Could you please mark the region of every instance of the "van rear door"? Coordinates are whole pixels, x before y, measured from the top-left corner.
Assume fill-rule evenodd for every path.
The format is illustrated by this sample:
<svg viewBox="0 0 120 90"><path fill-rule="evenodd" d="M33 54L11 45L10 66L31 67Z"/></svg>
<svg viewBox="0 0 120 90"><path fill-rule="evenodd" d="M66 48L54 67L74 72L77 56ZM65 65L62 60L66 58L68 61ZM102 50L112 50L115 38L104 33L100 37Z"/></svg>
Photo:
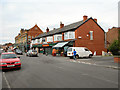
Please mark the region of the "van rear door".
<svg viewBox="0 0 120 90"><path fill-rule="evenodd" d="M67 51L67 56L73 56L73 52L72 54L73 51L73 48L71 47L69 47Z"/></svg>

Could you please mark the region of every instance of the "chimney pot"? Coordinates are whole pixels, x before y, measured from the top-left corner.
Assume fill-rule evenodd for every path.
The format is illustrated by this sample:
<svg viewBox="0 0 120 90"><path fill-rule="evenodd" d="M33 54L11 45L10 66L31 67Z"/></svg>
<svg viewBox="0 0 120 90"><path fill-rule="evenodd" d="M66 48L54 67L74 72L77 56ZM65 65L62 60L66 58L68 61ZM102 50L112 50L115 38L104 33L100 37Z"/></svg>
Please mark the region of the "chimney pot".
<svg viewBox="0 0 120 90"><path fill-rule="evenodd" d="M94 19L97 23L97 19L95 18Z"/></svg>
<svg viewBox="0 0 120 90"><path fill-rule="evenodd" d="M110 30L112 29L108 29L108 33Z"/></svg>
<svg viewBox="0 0 120 90"><path fill-rule="evenodd" d="M61 21L60 24L60 28L63 28L64 27L64 23L63 25Z"/></svg>
<svg viewBox="0 0 120 90"><path fill-rule="evenodd" d="M84 15L83 17L83 21L86 21L88 16Z"/></svg>
<svg viewBox="0 0 120 90"><path fill-rule="evenodd" d="M49 32L49 28L47 26L46 32Z"/></svg>

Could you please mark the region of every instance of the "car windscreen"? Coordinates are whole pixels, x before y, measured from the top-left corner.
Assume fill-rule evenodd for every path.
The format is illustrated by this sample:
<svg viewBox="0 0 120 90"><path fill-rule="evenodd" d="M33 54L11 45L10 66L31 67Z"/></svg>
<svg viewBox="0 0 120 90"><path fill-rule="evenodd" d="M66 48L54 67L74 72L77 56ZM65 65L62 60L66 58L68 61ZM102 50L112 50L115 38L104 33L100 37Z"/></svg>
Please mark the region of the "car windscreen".
<svg viewBox="0 0 120 90"><path fill-rule="evenodd" d="M7 59L16 58L18 57L14 54L2 54L1 57L3 59Z"/></svg>

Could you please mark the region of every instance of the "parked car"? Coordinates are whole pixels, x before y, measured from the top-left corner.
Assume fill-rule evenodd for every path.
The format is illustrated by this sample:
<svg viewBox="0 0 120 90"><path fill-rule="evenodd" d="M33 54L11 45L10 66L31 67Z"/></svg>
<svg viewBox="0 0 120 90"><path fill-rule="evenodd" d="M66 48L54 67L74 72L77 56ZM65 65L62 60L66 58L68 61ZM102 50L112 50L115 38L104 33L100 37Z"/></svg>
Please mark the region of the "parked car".
<svg viewBox="0 0 120 90"><path fill-rule="evenodd" d="M11 52L6 52L8 53L2 53L0 56L0 69L3 70L14 69L12 68L20 69L21 67L21 62L19 58L21 57L17 57L15 53Z"/></svg>
<svg viewBox="0 0 120 90"><path fill-rule="evenodd" d="M38 54L36 50L29 50L26 54L26 56L38 56Z"/></svg>
<svg viewBox="0 0 120 90"><path fill-rule="evenodd" d="M15 53L19 55L23 55L23 52L21 50L17 49L15 49Z"/></svg>
<svg viewBox="0 0 120 90"><path fill-rule="evenodd" d="M76 54L76 58L83 57L89 57L90 58L94 55L92 53L88 48L84 47L69 47L67 51L67 56L71 58L73 57L73 54L74 48L77 53Z"/></svg>

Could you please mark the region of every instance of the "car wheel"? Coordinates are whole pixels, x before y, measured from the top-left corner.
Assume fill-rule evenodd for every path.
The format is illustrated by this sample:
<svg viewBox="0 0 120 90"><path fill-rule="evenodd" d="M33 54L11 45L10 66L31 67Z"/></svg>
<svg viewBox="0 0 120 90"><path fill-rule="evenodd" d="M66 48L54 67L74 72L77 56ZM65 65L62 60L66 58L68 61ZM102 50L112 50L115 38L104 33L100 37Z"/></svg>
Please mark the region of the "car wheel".
<svg viewBox="0 0 120 90"><path fill-rule="evenodd" d="M21 68L22 67L18 67L17 70L20 70Z"/></svg>
<svg viewBox="0 0 120 90"><path fill-rule="evenodd" d="M70 57L71 60L73 57Z"/></svg>
<svg viewBox="0 0 120 90"><path fill-rule="evenodd" d="M79 55L76 55L76 59L80 58L79 57Z"/></svg>
<svg viewBox="0 0 120 90"><path fill-rule="evenodd" d="M90 58L93 56L90 54L89 57Z"/></svg>

